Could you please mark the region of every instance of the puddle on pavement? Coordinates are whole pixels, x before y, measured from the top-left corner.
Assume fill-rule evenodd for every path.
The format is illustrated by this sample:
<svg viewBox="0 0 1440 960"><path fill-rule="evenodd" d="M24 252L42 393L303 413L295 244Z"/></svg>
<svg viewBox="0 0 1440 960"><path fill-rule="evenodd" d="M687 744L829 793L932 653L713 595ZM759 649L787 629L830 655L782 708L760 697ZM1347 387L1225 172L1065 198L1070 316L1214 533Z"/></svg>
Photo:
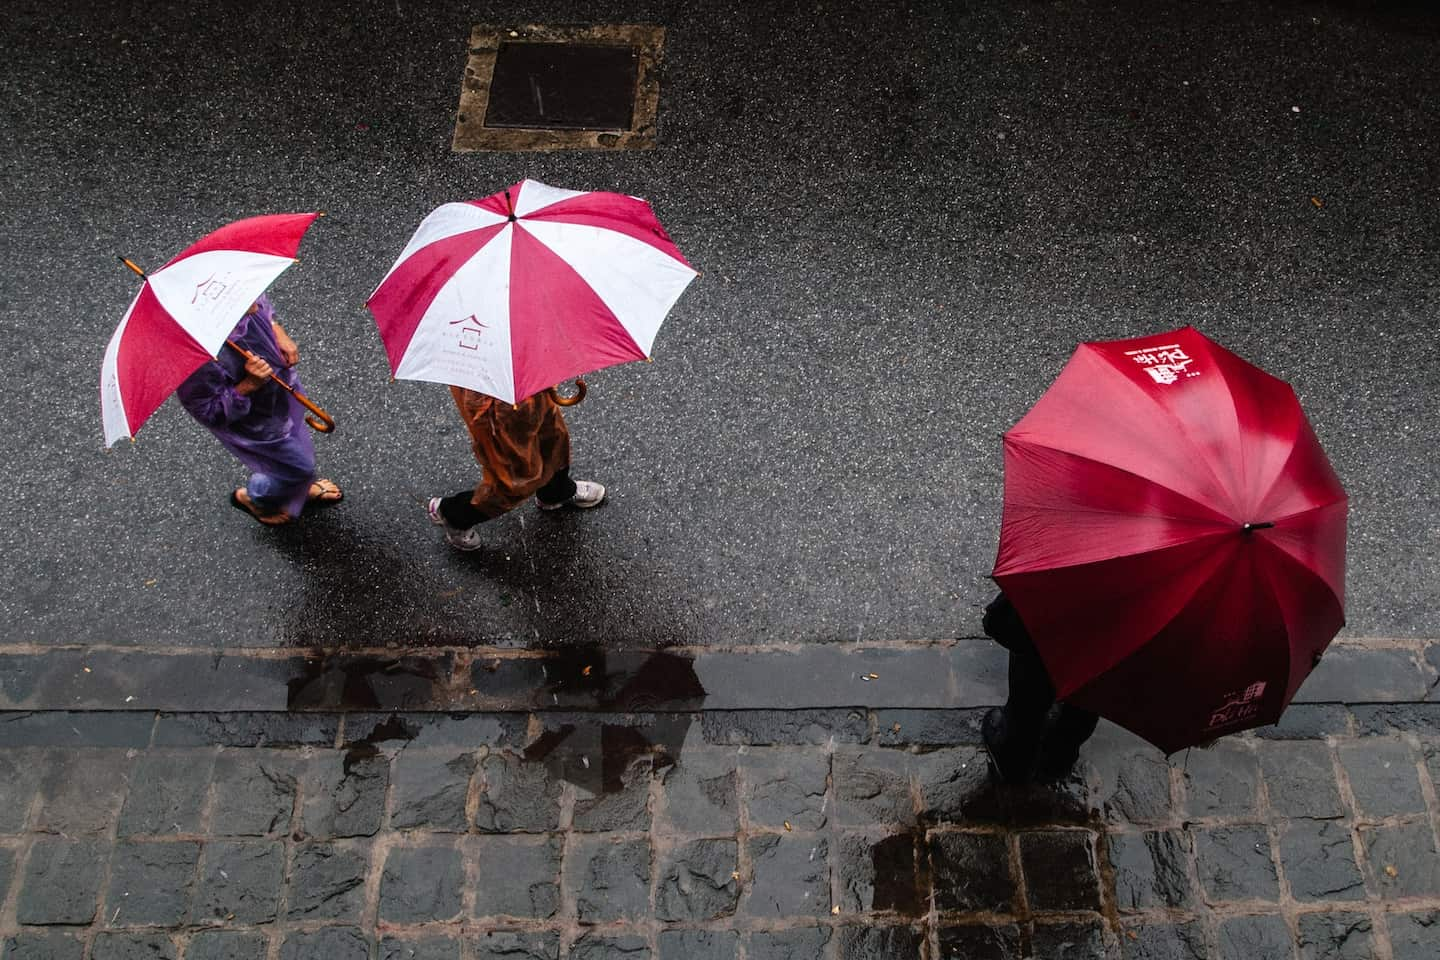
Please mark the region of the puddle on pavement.
<svg viewBox="0 0 1440 960"><path fill-rule="evenodd" d="M424 709L435 705L437 686L443 683L442 671L448 674L448 664L422 657L380 658L339 656L306 662L302 672L288 681L287 708L291 710L388 710Z"/></svg>
<svg viewBox="0 0 1440 960"><path fill-rule="evenodd" d="M870 856L873 872L873 898L871 908L876 911L894 911L902 916L917 917L928 913L927 883L922 883L917 869L916 854L917 837L907 833L884 838L871 847Z"/></svg>
<svg viewBox="0 0 1440 960"><path fill-rule="evenodd" d="M596 644L563 649L541 660L544 688L560 706L580 706L620 712L646 712L659 709L699 709L706 695L694 668L694 658L665 652L629 651L609 652Z"/></svg>

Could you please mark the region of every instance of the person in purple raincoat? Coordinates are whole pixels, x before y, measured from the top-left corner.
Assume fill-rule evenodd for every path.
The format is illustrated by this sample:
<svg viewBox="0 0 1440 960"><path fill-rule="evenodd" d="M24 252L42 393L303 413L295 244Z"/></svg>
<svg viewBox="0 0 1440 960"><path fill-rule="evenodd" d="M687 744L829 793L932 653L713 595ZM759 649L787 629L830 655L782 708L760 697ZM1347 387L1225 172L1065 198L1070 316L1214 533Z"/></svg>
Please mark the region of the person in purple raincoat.
<svg viewBox="0 0 1440 960"><path fill-rule="evenodd" d="M334 482L317 477L313 443L304 420L304 408L269 377L273 371L298 391L301 384L293 368L298 359L298 347L276 320L273 305L263 294L241 319L228 338L254 355L248 359L229 347L222 347L218 358L200 367L181 384L176 393L182 405L252 472L247 485L231 493L231 504L267 526L278 526L298 518L306 503L336 503L343 494Z"/></svg>

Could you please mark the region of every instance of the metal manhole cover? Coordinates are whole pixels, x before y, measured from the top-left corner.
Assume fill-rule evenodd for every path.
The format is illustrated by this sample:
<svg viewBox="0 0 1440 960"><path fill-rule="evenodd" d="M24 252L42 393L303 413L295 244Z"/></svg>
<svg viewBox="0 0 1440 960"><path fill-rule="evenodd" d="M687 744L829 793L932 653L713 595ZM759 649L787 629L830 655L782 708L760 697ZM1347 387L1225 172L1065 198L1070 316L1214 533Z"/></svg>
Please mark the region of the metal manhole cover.
<svg viewBox="0 0 1440 960"><path fill-rule="evenodd" d="M516 28L474 26L453 143L453 150L526 151L570 149L642 149L654 146L664 28L640 25L552 27L530 25Z"/></svg>
<svg viewBox="0 0 1440 960"><path fill-rule="evenodd" d="M501 43L496 56L484 124L488 127L559 129L630 130L633 118L638 52L634 47L613 47L547 43L512 43Z"/></svg>

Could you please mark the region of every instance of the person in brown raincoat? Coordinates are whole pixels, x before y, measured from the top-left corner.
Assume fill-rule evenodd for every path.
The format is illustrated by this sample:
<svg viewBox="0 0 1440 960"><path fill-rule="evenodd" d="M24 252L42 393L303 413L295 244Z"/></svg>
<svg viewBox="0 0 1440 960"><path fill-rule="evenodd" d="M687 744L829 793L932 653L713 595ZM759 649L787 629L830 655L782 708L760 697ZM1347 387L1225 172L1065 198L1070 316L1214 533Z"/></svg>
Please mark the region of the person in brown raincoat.
<svg viewBox="0 0 1440 960"><path fill-rule="evenodd" d="M515 405L481 393L451 386L452 396L472 439L473 452L482 469L481 481L472 489L428 500L427 511L433 524L443 527L446 541L458 550L475 550L483 544L477 525L504 514L534 495L541 510L555 510L565 506L588 508L599 505L605 497L605 487L597 482L571 479L569 432L553 390L542 391Z"/></svg>

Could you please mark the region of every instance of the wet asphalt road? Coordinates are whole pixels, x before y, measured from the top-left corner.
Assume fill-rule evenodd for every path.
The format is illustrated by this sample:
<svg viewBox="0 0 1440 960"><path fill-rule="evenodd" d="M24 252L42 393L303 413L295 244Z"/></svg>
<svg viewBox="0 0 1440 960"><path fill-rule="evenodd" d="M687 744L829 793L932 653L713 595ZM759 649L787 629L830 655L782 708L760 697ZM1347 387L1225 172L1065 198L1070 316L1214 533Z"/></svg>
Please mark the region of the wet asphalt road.
<svg viewBox="0 0 1440 960"><path fill-rule="evenodd" d="M1435 329L1440 219L1439 17L1381 4L1066 2L763 5L720 0L692 3L92 3L17 0L1 25L0 355L6 362L4 469L10 519L1 535L3 644L105 643L179 647L564 642L717 644L938 638L977 633L1000 518L1000 435L1040 393L1078 340L1139 335L1189 323L1294 384L1352 497L1348 635L1440 636L1436 589L1440 420ZM422 500L474 482L467 442L443 387L388 381L383 349L361 304L423 215L441 202L482 196L523 177L645 195L702 276L683 297L656 342L657 363L604 370L571 418L577 473L611 486L603 509L557 519L526 508L490 525L491 548L469 557L448 552L425 521ZM267 532L225 505L241 470L171 402L128 444L102 450L96 381L105 343L136 287L114 253L154 265L221 223L265 211L329 210L272 294L303 352L303 377L341 427L318 443L323 471L346 487L347 502L290 530ZM656 22L668 27L658 149L647 153L453 154L449 146L471 24Z"/></svg>

